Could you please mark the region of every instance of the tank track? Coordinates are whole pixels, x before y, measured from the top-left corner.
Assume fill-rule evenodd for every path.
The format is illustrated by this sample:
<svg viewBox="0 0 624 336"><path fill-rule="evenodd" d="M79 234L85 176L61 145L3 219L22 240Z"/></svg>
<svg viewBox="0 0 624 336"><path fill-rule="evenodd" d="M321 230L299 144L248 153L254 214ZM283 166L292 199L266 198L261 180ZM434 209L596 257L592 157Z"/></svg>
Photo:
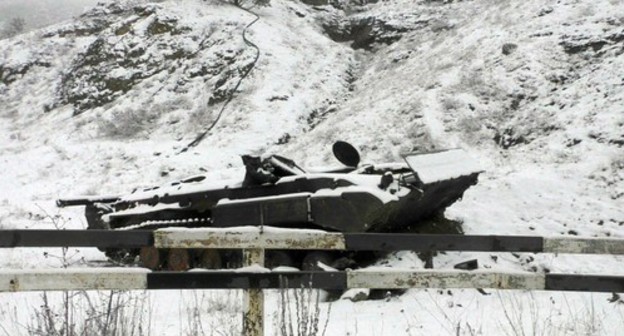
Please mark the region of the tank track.
<svg viewBox="0 0 624 336"><path fill-rule="evenodd" d="M153 230L161 228L172 227L191 227L204 226L208 223L212 223L212 220L208 218L186 218L188 219L166 220L150 220L142 222L139 224L127 226L120 228L114 229L119 231L140 230Z"/></svg>
<svg viewBox="0 0 624 336"><path fill-rule="evenodd" d="M316 261L320 261L330 265L333 258L331 253L320 251L312 252L277 250L271 250L266 252L265 259L265 266L271 268L281 265L317 269L316 265ZM227 250L194 250L172 249L156 249L151 246L152 254L160 254L160 259L169 260L169 254L174 250L178 253L186 253L190 254L188 267L204 267L197 261L202 257L197 257L204 251L212 251L211 253L218 255L219 262L223 268L236 268L242 266L242 255L241 251L237 249ZM118 231L145 230L155 230L163 228L178 227L198 228L199 227L209 227L212 222L211 218L188 218L184 219L147 220L138 224L112 229ZM149 263L141 260L144 255L142 249L106 249L105 254L114 264L121 265L134 265L139 264L155 270L167 269L180 270L178 265L168 265L167 261L163 262L159 262L157 267L153 262L149 267Z"/></svg>
<svg viewBox="0 0 624 336"><path fill-rule="evenodd" d="M117 231L148 230L155 230L170 227L197 227L206 226L206 224L211 223L211 219L207 218L188 218L184 219L147 220L137 224L111 229ZM145 266L145 261L141 259L145 256L143 253L145 248L139 249L128 249L108 248L104 250L105 254L113 264L120 265L141 265ZM153 270L169 269L179 270L179 267L168 267L165 262L158 262L158 266L147 266ZM165 258L169 254L170 250L166 249L156 249L151 246L152 252L160 255L160 258ZM189 252L180 249L176 249L176 253L189 254ZM194 262L190 261L188 267L192 267Z"/></svg>

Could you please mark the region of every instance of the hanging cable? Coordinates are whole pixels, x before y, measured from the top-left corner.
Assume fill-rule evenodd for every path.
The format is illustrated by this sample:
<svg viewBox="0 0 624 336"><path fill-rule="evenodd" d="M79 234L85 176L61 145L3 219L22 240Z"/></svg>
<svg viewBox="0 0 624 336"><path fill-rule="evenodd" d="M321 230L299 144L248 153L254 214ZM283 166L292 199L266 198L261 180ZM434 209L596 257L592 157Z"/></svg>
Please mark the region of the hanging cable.
<svg viewBox="0 0 624 336"><path fill-rule="evenodd" d="M241 6L239 8L254 16L256 18L245 27L242 33L242 38L246 45L255 49L256 53L255 57L249 68L245 70L227 99L222 106L215 120L210 125L197 135L195 139L183 148L179 153L185 152L189 149L198 145L205 137L216 125L219 121L226 107L234 99L234 94L242 82L249 74L256 64L260 55L260 51L259 47L248 39L246 35L249 28L258 21L260 17L255 13L250 10L253 6L248 9Z"/></svg>

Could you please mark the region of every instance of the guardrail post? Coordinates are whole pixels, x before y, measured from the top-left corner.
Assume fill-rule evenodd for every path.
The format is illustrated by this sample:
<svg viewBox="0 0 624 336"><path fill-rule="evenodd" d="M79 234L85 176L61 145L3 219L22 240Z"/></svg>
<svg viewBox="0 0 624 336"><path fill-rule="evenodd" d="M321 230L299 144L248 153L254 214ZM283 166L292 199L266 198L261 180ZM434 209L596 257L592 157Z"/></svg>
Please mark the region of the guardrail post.
<svg viewBox="0 0 624 336"><path fill-rule="evenodd" d="M263 323L264 307L264 299L262 289L249 289L244 291L243 334L245 336L263 336L263 331L264 327ZM264 249L243 249L243 258L244 266L250 266L254 264L264 266Z"/></svg>

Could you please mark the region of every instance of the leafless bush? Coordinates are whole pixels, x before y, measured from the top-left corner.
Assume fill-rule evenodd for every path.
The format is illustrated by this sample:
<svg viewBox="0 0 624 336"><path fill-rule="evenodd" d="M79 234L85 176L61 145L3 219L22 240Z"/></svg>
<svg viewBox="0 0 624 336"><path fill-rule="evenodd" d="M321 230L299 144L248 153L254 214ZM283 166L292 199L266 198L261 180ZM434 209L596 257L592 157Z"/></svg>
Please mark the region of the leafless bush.
<svg viewBox="0 0 624 336"><path fill-rule="evenodd" d="M146 291L138 294L126 291L111 291L92 293L84 291L67 291L60 293L50 293L44 292L41 296L41 304L34 311L26 328L29 335L40 336L67 336L90 335L117 336L137 336L150 335L151 310ZM60 300L57 296L53 294L60 294Z"/></svg>
<svg viewBox="0 0 624 336"><path fill-rule="evenodd" d="M498 292L498 299L502 307L505 319L499 323L500 328L506 335L515 336L538 335L598 335L605 334L604 326L605 314L596 310L593 299L589 302L585 302L580 309L577 307L573 309L567 301L566 295L564 297L567 307L567 311L563 312L558 309L546 308L539 305L532 292L521 296L517 293L504 293ZM568 317L560 322L557 317L563 315Z"/></svg>
<svg viewBox="0 0 624 336"><path fill-rule="evenodd" d="M141 336L150 334L150 327L151 308L147 300L147 293L143 292L137 295L127 291L110 291L91 293L84 291L66 291L58 293L50 293L44 292L41 296L41 304L35 308L30 320L26 326L26 330L29 335L40 336L67 336L90 335L115 336ZM45 252L44 256L57 258L60 260L62 268L66 268L76 262L75 254L70 254L68 249L63 247L59 256ZM44 209L40 208L47 220L58 230L64 230L67 220L58 214L53 216L47 213Z"/></svg>
<svg viewBox="0 0 624 336"><path fill-rule="evenodd" d="M437 296L432 294L429 290L424 290L430 300L428 302L424 303L414 297L416 303L421 309L421 311L425 311L437 321L446 334L451 335L460 335L463 324L462 316L450 311L440 304ZM465 329L466 329L472 332L473 328L467 324ZM441 318L437 317L441 315Z"/></svg>
<svg viewBox="0 0 624 336"><path fill-rule="evenodd" d="M26 23L24 19L20 17L15 17L10 20L6 23L5 23L4 27L0 33L0 39L5 38L9 38L22 33L25 29Z"/></svg>
<svg viewBox="0 0 624 336"><path fill-rule="evenodd" d="M463 102L459 99L455 97L451 96L445 96L442 100L441 104L445 112L449 113L450 112L458 110L462 107Z"/></svg>
<svg viewBox="0 0 624 336"><path fill-rule="evenodd" d="M320 300L321 294L321 290L310 288L287 289L287 279L282 284L283 289L279 290L278 321L279 335L284 336L301 336L324 335L326 331L329 319L331 308L331 304L327 310L325 316L321 318ZM322 319L325 322L321 325Z"/></svg>
<svg viewBox="0 0 624 336"><path fill-rule="evenodd" d="M219 291L216 295L214 291L195 291L189 292L181 292L183 311L180 313L185 313L187 318L186 324L183 328L183 334L190 336L204 335L217 336L236 336L241 335L242 329L241 317L242 313L242 308L240 302L240 291Z"/></svg>
<svg viewBox="0 0 624 336"><path fill-rule="evenodd" d="M516 295L504 295L499 292L497 295L502 307L507 325L508 328L502 328L507 335L521 336L528 335L541 335L547 327L552 327L552 322L550 317L548 317L544 320L539 320L539 309L534 300L530 300L528 303L529 325L525 323L527 311L524 303L520 297Z"/></svg>
<svg viewBox="0 0 624 336"><path fill-rule="evenodd" d="M116 138L126 138L135 136L146 130L149 125L154 122L157 117L153 114L144 109L140 109L136 110L132 109L126 109L122 110L115 110L110 118L100 117L96 120L99 133L105 136Z"/></svg>

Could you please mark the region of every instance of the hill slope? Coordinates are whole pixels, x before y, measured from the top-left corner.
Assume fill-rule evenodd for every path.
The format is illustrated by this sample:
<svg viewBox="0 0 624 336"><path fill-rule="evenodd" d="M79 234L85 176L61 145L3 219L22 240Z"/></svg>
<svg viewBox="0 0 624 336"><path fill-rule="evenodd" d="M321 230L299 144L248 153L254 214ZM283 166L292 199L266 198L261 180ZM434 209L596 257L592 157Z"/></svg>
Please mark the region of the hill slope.
<svg viewBox="0 0 624 336"><path fill-rule="evenodd" d="M624 236L624 81L624 5L617 1L561 1L546 6L543 1L498 2L493 0L453 2L396 0L357 5L344 1L332 6L309 6L298 2L273 0L269 7L255 8L261 19L249 28L247 37L261 49L257 64L255 50L244 43L241 32L255 17L249 13L218 1L185 0L145 4L103 4L70 21L3 41L0 45L0 151L0 224L4 228L45 226L32 221L56 213L53 202L56 197L81 194L113 194L202 172L215 179L241 177L239 153L279 152L307 166L334 165L328 147L336 140L350 141L360 149L366 161L400 161L400 153L461 146L482 162L486 172L461 201L448 209L447 217L463 221L466 233L489 234ZM620 257L586 258L499 254L496 260L488 254L450 253L435 258L436 267L450 267L460 261L476 257L484 267L533 271L622 273ZM230 94L235 94L215 126L200 145L180 154L180 150L218 117L221 106ZM396 267L422 267L419 260L410 254L389 258ZM68 227L83 227L80 211L67 210ZM472 292L462 291L453 302L473 302ZM476 316L465 311L456 315L460 322ZM491 299L480 312L497 311ZM421 291L412 295L422 301L432 299ZM244 72L253 66L249 76L235 89ZM435 329L436 322L421 321L427 330ZM39 264L23 260L17 266L32 267ZM488 321L485 335L499 327ZM85 256L101 258L97 251L84 251ZM600 309L613 309L601 296ZM413 298L408 295L396 302L399 307ZM344 328L349 329L352 321L339 318ZM6 258L18 258L12 252L0 251ZM443 315L455 310L441 307Z"/></svg>

